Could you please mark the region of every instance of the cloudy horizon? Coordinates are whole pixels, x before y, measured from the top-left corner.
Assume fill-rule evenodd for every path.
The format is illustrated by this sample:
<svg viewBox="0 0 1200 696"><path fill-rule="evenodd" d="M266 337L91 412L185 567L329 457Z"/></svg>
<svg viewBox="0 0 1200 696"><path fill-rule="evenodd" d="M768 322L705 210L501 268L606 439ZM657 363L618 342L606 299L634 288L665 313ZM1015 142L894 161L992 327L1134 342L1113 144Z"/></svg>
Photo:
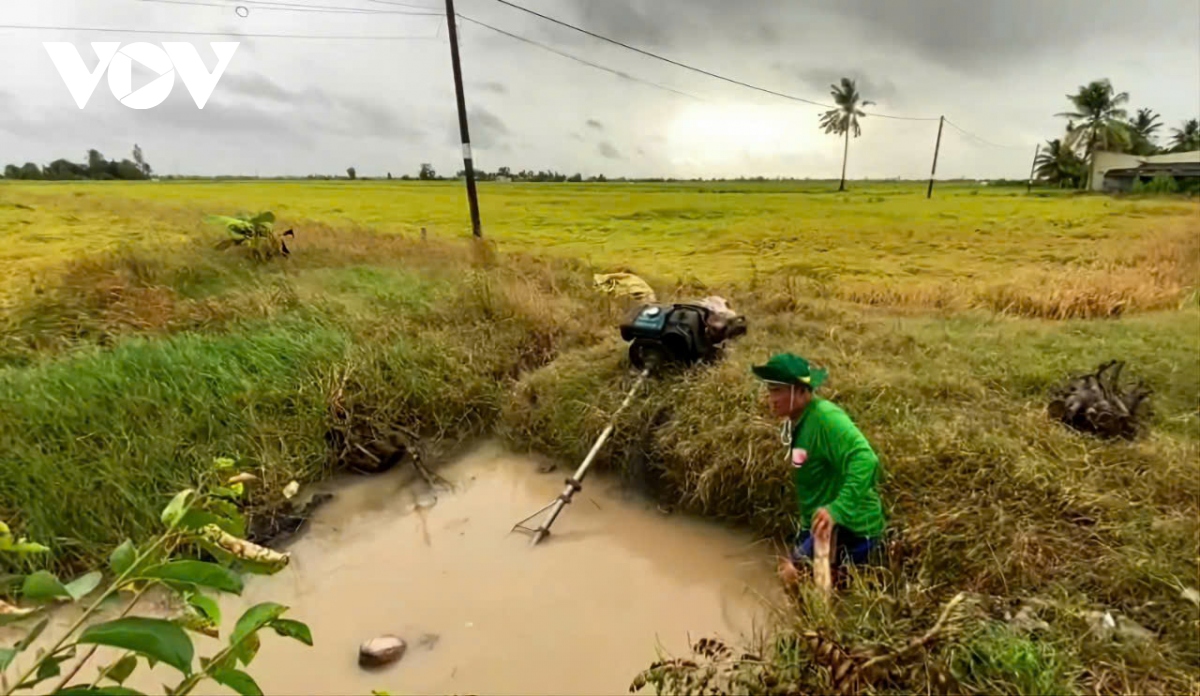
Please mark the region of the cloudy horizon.
<svg viewBox="0 0 1200 696"><path fill-rule="evenodd" d="M462 166L446 29L437 0L317 0L241 1L46 0L0 8L0 24L226 33L214 36L0 28L6 69L0 79L0 161L45 163L61 157L81 161L92 146L110 157L126 157L136 141L159 174L340 175L353 166L360 176L414 175L423 161L450 175ZM1106 78L1131 96L1129 111L1148 106L1162 115L1161 141L1184 119L1200 116L1200 0L1154 0L1140 5L1092 0L987 0L965 3L948 0L796 0L515 0L520 4L641 48L758 86L827 103L830 82L851 76L879 113L936 120L863 119L863 136L850 143L849 178L927 178L940 114L988 143L945 129L938 177L1027 177L1034 145L1062 134L1068 94L1093 79ZM460 22L461 53L476 166L638 177L765 177L834 178L840 173L842 142L818 130L819 107L792 102L697 74L607 44L489 0L455 0L459 13L637 79L631 81L468 22ZM216 62L207 41L236 40L242 42L204 110L198 109L179 80L164 104L141 112L119 104L103 78L85 109L78 109L40 42L74 42L90 69L96 63L89 41L192 41L209 68ZM135 72L135 88L150 78Z"/></svg>

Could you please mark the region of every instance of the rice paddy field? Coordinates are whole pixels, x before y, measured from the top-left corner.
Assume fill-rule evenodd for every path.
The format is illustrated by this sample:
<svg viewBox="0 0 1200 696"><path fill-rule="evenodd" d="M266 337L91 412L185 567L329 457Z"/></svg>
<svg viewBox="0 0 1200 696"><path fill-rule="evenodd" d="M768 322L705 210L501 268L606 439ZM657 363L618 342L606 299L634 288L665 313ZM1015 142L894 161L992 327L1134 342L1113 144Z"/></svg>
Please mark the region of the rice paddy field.
<svg viewBox="0 0 1200 696"><path fill-rule="evenodd" d="M626 305L593 289L593 273L634 271L668 301L720 294L748 318L750 330L720 363L661 378L628 412L599 464L682 511L718 518L776 542L791 529L787 464L748 367L778 350L791 350L830 368L829 396L848 410L881 456L890 529L888 563L862 572L828 609L800 597L759 645L751 668L701 656L659 669L651 681L669 691L696 690L697 675L743 670L748 692L828 691L838 678L837 656L891 653L856 689L880 692L1200 693L1200 203L1181 197L1120 198L962 184L940 185L931 201L920 183L870 183L838 195L827 183L485 184L479 189L486 243L471 244L461 182L0 182L0 517L20 533L50 544L56 566L89 566L127 536L148 535L165 500L221 455L236 458L264 479L252 505L269 509L286 481L326 478L343 465L331 441L373 443L401 427L437 450L480 435L568 461L583 457L630 379L615 327ZM1045 408L1054 386L1113 358L1154 390L1146 432L1134 441L1103 441L1051 422ZM227 234L206 217L267 210L278 215L277 230L295 229L290 258L261 262L215 246Z"/></svg>

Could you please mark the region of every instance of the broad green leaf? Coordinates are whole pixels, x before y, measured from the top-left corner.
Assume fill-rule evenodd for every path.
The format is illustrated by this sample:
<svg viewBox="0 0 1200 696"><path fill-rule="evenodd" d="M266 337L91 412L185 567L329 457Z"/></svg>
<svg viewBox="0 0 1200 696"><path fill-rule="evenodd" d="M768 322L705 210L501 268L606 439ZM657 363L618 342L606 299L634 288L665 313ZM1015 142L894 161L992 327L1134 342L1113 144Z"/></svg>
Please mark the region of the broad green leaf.
<svg viewBox="0 0 1200 696"><path fill-rule="evenodd" d="M86 596L98 587L104 575L99 571L93 571L82 576L65 585L65 588L73 600L78 600Z"/></svg>
<svg viewBox="0 0 1200 696"><path fill-rule="evenodd" d="M28 648L41 634L49 624L49 619L46 618L41 621L23 638L14 646L17 652L21 652Z"/></svg>
<svg viewBox="0 0 1200 696"><path fill-rule="evenodd" d="M286 606L271 602L264 602L249 608L239 619L230 637L230 644L236 644L248 636L279 617L288 610Z"/></svg>
<svg viewBox="0 0 1200 696"><path fill-rule="evenodd" d="M276 619L269 624L278 635L295 639L309 646L313 646L313 641L310 628L302 622L289 619Z"/></svg>
<svg viewBox="0 0 1200 696"><path fill-rule="evenodd" d="M244 638L233 652L236 659L241 662L247 668L256 656L261 646L261 640L257 633L252 633Z"/></svg>
<svg viewBox="0 0 1200 696"><path fill-rule="evenodd" d="M184 527L197 530L204 528L202 524L194 524L202 519L207 521L206 523L215 524L221 529L234 536L241 537L245 536L246 530L245 519L238 507L232 501L210 497L204 501L204 511L189 511L189 515L185 517ZM191 512L196 512L200 515L191 519Z"/></svg>
<svg viewBox="0 0 1200 696"><path fill-rule="evenodd" d="M91 626L84 631L77 641L82 644L95 644L127 649L165 663L190 676L194 650L192 642L183 629L167 620L138 617L127 617Z"/></svg>
<svg viewBox="0 0 1200 696"><path fill-rule="evenodd" d="M13 660L14 660L18 653L15 649L9 648L0 648L0 673L6 670Z"/></svg>
<svg viewBox="0 0 1200 696"><path fill-rule="evenodd" d="M238 489L240 484L232 487L213 487L211 490L211 494L216 497L234 500L238 499L241 495L242 491Z"/></svg>
<svg viewBox="0 0 1200 696"><path fill-rule="evenodd" d="M42 660L38 667L35 678L36 683L61 675L60 663L68 658L65 656L48 656Z"/></svg>
<svg viewBox="0 0 1200 696"><path fill-rule="evenodd" d="M231 458L224 457L214 458L214 468L218 471L223 471L233 469L237 463Z"/></svg>
<svg viewBox="0 0 1200 696"><path fill-rule="evenodd" d="M186 489L176 494L174 497L162 512L161 519L163 523L172 528L179 523L183 516L188 501L194 492L192 489Z"/></svg>
<svg viewBox="0 0 1200 696"><path fill-rule="evenodd" d="M218 603L213 599L197 592L190 595L187 599L188 603L194 607L216 625L220 626L221 614Z"/></svg>
<svg viewBox="0 0 1200 696"><path fill-rule="evenodd" d="M250 222L254 224L274 223L276 219L272 211L264 211L250 219Z"/></svg>
<svg viewBox="0 0 1200 696"><path fill-rule="evenodd" d="M56 576L43 569L25 577L21 592L23 597L32 600L48 600L61 597L70 598L71 594Z"/></svg>
<svg viewBox="0 0 1200 696"><path fill-rule="evenodd" d="M171 620L182 628L214 638L219 638L219 629L209 618L202 613L189 605L181 614Z"/></svg>
<svg viewBox="0 0 1200 696"><path fill-rule="evenodd" d="M140 573L141 577L176 581L189 583L199 586L207 587L234 594L240 594L243 588L243 582L239 576L227 568L213 563L191 560L178 560L165 563L148 568Z"/></svg>
<svg viewBox="0 0 1200 696"><path fill-rule="evenodd" d="M16 542L12 542L10 537L8 540L0 540L0 551L4 551L19 554L43 553L50 551L49 547L34 542L30 542L23 538Z"/></svg>
<svg viewBox="0 0 1200 696"><path fill-rule="evenodd" d="M230 688L241 696L263 696L263 693L251 676L243 671L232 669L215 670L211 675L214 681Z"/></svg>
<svg viewBox="0 0 1200 696"><path fill-rule="evenodd" d="M79 686L73 686L63 690L54 692L54 696L144 696L141 692L121 686L107 686L101 687Z"/></svg>
<svg viewBox="0 0 1200 696"><path fill-rule="evenodd" d="M105 675L106 678L118 684L122 684L132 674L136 667L137 663L137 656L133 654L127 654L106 670Z"/></svg>
<svg viewBox="0 0 1200 696"><path fill-rule="evenodd" d="M184 516L179 525L181 529L197 532L209 524L213 524L235 536L242 536L245 532L245 524L240 515L236 518L229 518L204 510L190 509Z"/></svg>
<svg viewBox="0 0 1200 696"><path fill-rule="evenodd" d="M109 567L115 574L120 575L124 573L133 566L137 556L137 551L131 540L127 539L111 553L109 559Z"/></svg>

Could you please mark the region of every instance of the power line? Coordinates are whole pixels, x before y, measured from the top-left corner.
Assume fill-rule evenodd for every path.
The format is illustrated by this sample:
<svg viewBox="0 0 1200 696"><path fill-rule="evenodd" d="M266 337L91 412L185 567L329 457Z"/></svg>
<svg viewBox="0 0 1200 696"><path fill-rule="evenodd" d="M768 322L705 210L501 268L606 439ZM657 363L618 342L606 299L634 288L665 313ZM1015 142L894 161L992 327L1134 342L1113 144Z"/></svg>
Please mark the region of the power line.
<svg viewBox="0 0 1200 696"><path fill-rule="evenodd" d="M534 46L585 65L617 76L623 79L635 82L670 92L699 101L709 101L700 97L660 84L638 78L619 70L614 69L595 63L528 38L507 31L467 16L458 13L459 18L524 43Z"/></svg>
<svg viewBox="0 0 1200 696"><path fill-rule="evenodd" d="M370 0L368 1L380 4L427 10L436 11L437 8L419 5L415 5L391 0Z"/></svg>
<svg viewBox="0 0 1200 696"><path fill-rule="evenodd" d="M321 6L317 5L302 5L290 3L262 2L254 2L250 0L241 0L236 4L231 4L220 2L208 2L201 0L139 0L143 2L180 5L201 6L235 9L239 6L246 6L257 7L265 11L298 12L338 14L395 15L414 16L440 16L435 12L412 12L363 8Z"/></svg>
<svg viewBox="0 0 1200 696"><path fill-rule="evenodd" d="M938 121L941 117L914 117L900 116L868 111L866 115L880 118L897 120L914 121Z"/></svg>
<svg viewBox="0 0 1200 696"><path fill-rule="evenodd" d="M504 5L525 12L545 20L654 59L691 71L746 88L782 98L828 109L835 109L839 107L762 87L716 73L639 48L516 4L507 0L495 0ZM868 116L899 120L922 121L937 121L939 117L914 117L898 116L874 112L867 112Z"/></svg>
<svg viewBox="0 0 1200 696"><path fill-rule="evenodd" d="M1027 146L1021 146L1003 145L994 143L964 129L946 118L946 124L954 128L964 135L984 145L1001 149L1021 150L1025 150Z"/></svg>
<svg viewBox="0 0 1200 696"><path fill-rule="evenodd" d="M435 36L390 36L368 35L361 36L339 35L303 35L289 34L243 33L224 31L199 31L93 27L34 25L14 25L0 24L0 29L48 30L63 31L84 31L118 33L217 36L225 36L237 38L278 38L301 39L346 40L436 40Z"/></svg>
<svg viewBox="0 0 1200 696"><path fill-rule="evenodd" d="M743 87L791 100L825 108L838 108L830 105L772 90L721 75L642 49L602 35L505 0L495 0L502 4L603 41L613 44L640 54L675 66Z"/></svg>

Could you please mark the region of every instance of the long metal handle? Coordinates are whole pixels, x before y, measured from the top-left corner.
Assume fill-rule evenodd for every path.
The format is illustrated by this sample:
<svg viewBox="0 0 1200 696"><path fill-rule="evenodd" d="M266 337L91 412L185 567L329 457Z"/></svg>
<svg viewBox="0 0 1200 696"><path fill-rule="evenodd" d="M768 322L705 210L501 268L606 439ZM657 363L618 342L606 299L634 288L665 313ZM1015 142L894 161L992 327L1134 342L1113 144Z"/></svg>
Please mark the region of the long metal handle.
<svg viewBox="0 0 1200 696"><path fill-rule="evenodd" d="M582 481L598 453L614 430L616 421L620 415L630 404L649 373L648 369L642 371L620 406L611 416L609 422L598 438L581 464L571 478L567 480L567 485L549 511L542 525L537 528L531 540L530 546L536 546L543 538L549 534L550 528L567 503L570 503L574 494L582 488Z"/></svg>

